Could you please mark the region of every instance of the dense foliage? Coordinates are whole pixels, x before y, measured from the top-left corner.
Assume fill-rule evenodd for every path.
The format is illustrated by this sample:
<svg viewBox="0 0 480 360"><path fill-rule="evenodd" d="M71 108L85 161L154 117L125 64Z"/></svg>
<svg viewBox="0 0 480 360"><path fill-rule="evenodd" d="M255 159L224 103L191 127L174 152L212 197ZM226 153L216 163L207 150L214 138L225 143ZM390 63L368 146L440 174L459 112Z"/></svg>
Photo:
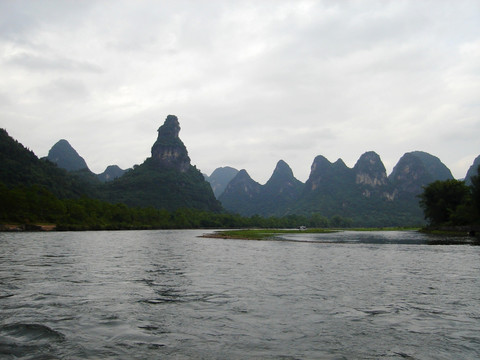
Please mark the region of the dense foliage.
<svg viewBox="0 0 480 360"><path fill-rule="evenodd" d="M150 157L144 163L127 172L124 176L106 184L101 182L96 175L86 168L80 170L67 172L48 160L41 160L31 151L10 137L4 129L0 129L0 180L9 188L24 186L28 187L38 185L44 188L60 199L76 199L83 196L113 203L122 203L134 207L145 207L152 206L158 209L164 209L171 211L181 208L192 208L208 211L222 211L221 205L215 198L211 188L202 175L194 166L189 165L188 171L182 172L158 167Z"/></svg>
<svg viewBox="0 0 480 360"><path fill-rule="evenodd" d="M142 164L127 172L121 177L104 185L102 189L103 199L110 202L117 203L123 203L129 206L138 207L143 207L152 206L158 209L165 209L169 211L173 211L179 208L193 208L208 211L219 211L222 209L221 205L215 198L212 190L208 183L204 180L203 175L193 166L189 166L188 170L183 173L171 168L159 168L153 159L149 158Z"/></svg>
<svg viewBox="0 0 480 360"><path fill-rule="evenodd" d="M443 225L448 225L452 226L473 224L480 223L480 166L477 170L477 175L471 178L472 186L467 186L464 181L455 180L435 181L424 187L424 191L420 196L420 205L424 212L425 217L432 226Z"/></svg>
<svg viewBox="0 0 480 360"><path fill-rule="evenodd" d="M82 171L74 173L68 173L66 170L59 168L53 163L47 160L39 160L37 156L18 142L10 137L4 129L0 129L0 181L10 187L20 185L28 186L39 185L46 188L58 197L78 197L84 194L94 197L98 196L98 190L95 183L95 179L87 179L87 177Z"/></svg>
<svg viewBox="0 0 480 360"><path fill-rule="evenodd" d="M251 227L274 228L295 228L300 226L317 227L346 227L350 225L350 221L337 216L328 219L318 214L314 214L310 217L292 215L281 218L273 217L266 218L256 215L249 217L244 217L234 214L214 212L183 208L174 211L160 210L150 207L129 207L122 203L114 204L99 200L85 197L74 199L60 199L43 187L36 185L27 187L23 186L9 188L4 184L0 183L0 223L7 224L38 224L47 223L56 224L58 230L89 230L124 229L221 228L242 228Z"/></svg>

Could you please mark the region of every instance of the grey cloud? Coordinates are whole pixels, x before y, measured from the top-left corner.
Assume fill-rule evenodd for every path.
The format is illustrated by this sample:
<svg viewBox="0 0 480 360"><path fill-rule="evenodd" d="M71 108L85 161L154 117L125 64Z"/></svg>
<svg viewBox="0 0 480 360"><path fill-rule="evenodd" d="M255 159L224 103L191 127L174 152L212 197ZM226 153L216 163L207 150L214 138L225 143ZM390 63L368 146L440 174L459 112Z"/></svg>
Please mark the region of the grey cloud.
<svg viewBox="0 0 480 360"><path fill-rule="evenodd" d="M101 67L89 62L65 58L40 56L24 53L10 57L6 63L9 65L19 66L34 71L49 71L56 72L61 71L102 73Z"/></svg>
<svg viewBox="0 0 480 360"><path fill-rule="evenodd" d="M71 26L79 23L88 12L92 5L92 2L86 1L75 1L73 2L49 0L41 1L18 0L14 1L0 1L0 38L4 38L19 42L25 42L32 43L26 36L30 33L38 32L40 28L47 27L52 24L63 24Z"/></svg>
<svg viewBox="0 0 480 360"><path fill-rule="evenodd" d="M0 107L2 107L12 105L12 101L10 97L7 93L1 92L0 93Z"/></svg>
<svg viewBox="0 0 480 360"><path fill-rule="evenodd" d="M321 153L332 160L341 157L351 166L365 150L377 150L387 167L396 162L403 153L422 147L428 133L431 152L440 157L446 148L461 159L480 147L479 139L467 135L476 133L478 119L480 2L467 0L452 1L290 1L276 0L256 2L224 1L119 1L87 2L31 1L0 2L0 49L2 56L0 94L8 94L8 109L19 117L4 121L7 125L18 128L19 119L50 118L56 128L71 128L73 122L78 122L72 134L85 134L91 146L84 146L80 136L73 142L84 149L102 149L81 155L92 160L91 168L103 168L111 162L108 153L135 163L142 162L154 140L156 130L168 114L178 115L182 128L181 135L194 162L203 170L228 165L247 169L254 178L266 179L281 157L305 180L313 157ZM88 137L88 129L82 132L80 123L97 126L97 135ZM470 131L466 133L447 126L453 119ZM462 152L462 141L469 143L469 148ZM130 150L123 150L122 143L131 145ZM59 100L66 106L51 106Z"/></svg>
<svg viewBox="0 0 480 360"><path fill-rule="evenodd" d="M37 95L47 101L51 102L52 101L56 102L59 101L63 102L68 101L73 101L84 100L89 97L89 92L87 88L83 82L72 79L68 79L60 78L53 81L48 84L37 89Z"/></svg>

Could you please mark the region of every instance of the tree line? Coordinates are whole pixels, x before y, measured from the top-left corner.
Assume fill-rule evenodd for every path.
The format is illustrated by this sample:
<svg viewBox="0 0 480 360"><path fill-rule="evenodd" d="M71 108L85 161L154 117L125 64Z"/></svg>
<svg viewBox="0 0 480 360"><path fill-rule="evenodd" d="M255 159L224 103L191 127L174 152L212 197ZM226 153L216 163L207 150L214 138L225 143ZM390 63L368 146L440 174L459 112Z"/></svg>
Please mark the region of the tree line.
<svg viewBox="0 0 480 360"><path fill-rule="evenodd" d="M478 167L476 176L471 177L471 185L467 186L464 181L456 180L435 181L424 187L423 193L419 195L421 208L423 209L425 218L431 226L452 226L475 225L480 225L480 167Z"/></svg>
<svg viewBox="0 0 480 360"><path fill-rule="evenodd" d="M130 207L122 203L113 204L108 202L83 196L78 198L59 198L47 189L40 185L8 187L0 182L0 224L55 224L57 230L110 230L133 229L179 229L208 228L247 228L251 227L270 228L296 228L301 226L312 227L327 227L343 228L352 226L352 220L336 215L330 218L325 217L318 213L314 213L308 216L304 215L290 215L282 217L264 217L257 215L247 217L225 212L211 212L188 208L183 208L172 211L163 210L152 207Z"/></svg>

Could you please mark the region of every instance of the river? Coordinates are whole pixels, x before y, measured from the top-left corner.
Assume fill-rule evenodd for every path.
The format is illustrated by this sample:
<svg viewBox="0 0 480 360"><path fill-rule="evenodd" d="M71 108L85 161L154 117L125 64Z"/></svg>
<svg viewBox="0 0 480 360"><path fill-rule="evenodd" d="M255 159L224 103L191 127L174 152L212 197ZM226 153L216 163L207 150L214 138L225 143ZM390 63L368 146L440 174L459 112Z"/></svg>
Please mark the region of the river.
<svg viewBox="0 0 480 360"><path fill-rule="evenodd" d="M285 241L257 241L202 238L203 230L176 231L61 232L35 233L0 233L0 359L476 359L480 358L480 247L464 245L425 245L429 237L415 232L345 232L330 234L285 235Z"/></svg>

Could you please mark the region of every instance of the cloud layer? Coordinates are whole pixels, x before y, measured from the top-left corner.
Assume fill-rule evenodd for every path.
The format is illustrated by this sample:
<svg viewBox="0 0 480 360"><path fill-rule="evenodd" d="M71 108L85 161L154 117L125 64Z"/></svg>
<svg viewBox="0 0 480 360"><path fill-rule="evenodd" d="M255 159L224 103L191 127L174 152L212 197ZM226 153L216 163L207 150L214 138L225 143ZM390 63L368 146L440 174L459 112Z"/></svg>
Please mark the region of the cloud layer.
<svg viewBox="0 0 480 360"><path fill-rule="evenodd" d="M178 115L182 129L180 136L186 145L193 163L208 175L217 167L226 165L246 169L255 180L265 183L279 159L286 160L300 180L306 181L314 157L321 154L333 161L340 157L351 167L365 150L379 153L389 172L405 151L422 150L438 156L460 179L480 152L480 3L476 1L241 1L41 1L0 2L0 126L40 156L44 156L55 142L64 137L82 155L94 172L100 172L111 163L125 168L140 163L149 155L157 130L168 114Z"/></svg>

